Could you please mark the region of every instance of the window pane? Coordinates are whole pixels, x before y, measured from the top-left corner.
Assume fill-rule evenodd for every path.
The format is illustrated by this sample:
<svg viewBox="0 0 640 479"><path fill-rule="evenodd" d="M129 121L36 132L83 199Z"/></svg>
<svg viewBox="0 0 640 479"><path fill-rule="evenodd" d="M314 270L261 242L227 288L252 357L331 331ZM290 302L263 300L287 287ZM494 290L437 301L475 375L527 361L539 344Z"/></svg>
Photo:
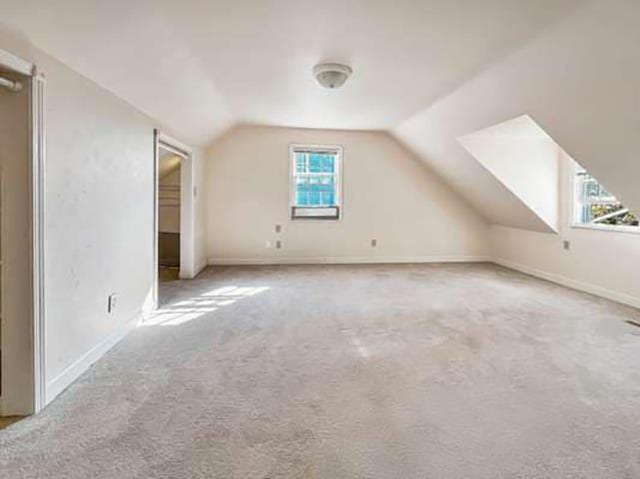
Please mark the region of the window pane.
<svg viewBox="0 0 640 479"><path fill-rule="evenodd" d="M306 164L306 160L307 154L298 152L296 152L295 155L296 173L305 173L307 170Z"/></svg>
<svg viewBox="0 0 640 479"><path fill-rule="evenodd" d="M334 173L335 163L335 155L331 154L319 153L309 153L309 172L314 173Z"/></svg>
<svg viewBox="0 0 640 479"><path fill-rule="evenodd" d="M638 226L640 223L637 217L626 208L622 204L591 176L583 169L579 165L576 169L577 192L579 196L577 199L579 216L578 221L584 224L598 224L617 225Z"/></svg>
<svg viewBox="0 0 640 479"><path fill-rule="evenodd" d="M322 161L322 172L331 173L335 173L335 155L321 155L323 156Z"/></svg>
<svg viewBox="0 0 640 479"><path fill-rule="evenodd" d="M292 193L294 206L306 208L327 208L338 207L339 197L337 186L339 181L337 176L339 167L339 153L329 148L325 150L301 147L293 151L293 186L294 190Z"/></svg>
<svg viewBox="0 0 640 479"><path fill-rule="evenodd" d="M334 175L299 175L296 179L296 198L297 206L336 206L336 201L335 187L336 185Z"/></svg>

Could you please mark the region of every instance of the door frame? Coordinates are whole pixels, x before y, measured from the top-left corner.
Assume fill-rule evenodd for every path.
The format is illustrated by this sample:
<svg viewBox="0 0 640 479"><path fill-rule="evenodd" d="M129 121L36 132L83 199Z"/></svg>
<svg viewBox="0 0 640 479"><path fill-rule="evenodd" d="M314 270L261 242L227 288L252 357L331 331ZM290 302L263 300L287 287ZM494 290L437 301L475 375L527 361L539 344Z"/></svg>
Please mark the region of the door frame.
<svg viewBox="0 0 640 479"><path fill-rule="evenodd" d="M153 232L153 286L152 301L154 311L158 306L158 274L159 262L158 258L159 248L158 242L159 232L159 171L160 149L164 149L172 152L181 158L180 171L181 178L180 193L180 269L179 278L184 279L191 279L196 275L195 258L195 232L194 223L195 219L194 208L196 191L194 187L194 168L193 149L172 137L156 129L154 133L154 165Z"/></svg>
<svg viewBox="0 0 640 479"><path fill-rule="evenodd" d="M29 265L31 276L31 293L32 301L28 308L30 320L23 325L28 329L30 351L25 352L24 359L17 364L8 364L2 360L2 367L5 372L10 368L28 377L29 381L21 387L3 388L4 393L0 400L0 415L25 415L37 413L46 405L45 332L45 133L44 96L45 78L35 65L0 48L0 65L5 69L30 78L30 177L31 200L30 204L31 260Z"/></svg>

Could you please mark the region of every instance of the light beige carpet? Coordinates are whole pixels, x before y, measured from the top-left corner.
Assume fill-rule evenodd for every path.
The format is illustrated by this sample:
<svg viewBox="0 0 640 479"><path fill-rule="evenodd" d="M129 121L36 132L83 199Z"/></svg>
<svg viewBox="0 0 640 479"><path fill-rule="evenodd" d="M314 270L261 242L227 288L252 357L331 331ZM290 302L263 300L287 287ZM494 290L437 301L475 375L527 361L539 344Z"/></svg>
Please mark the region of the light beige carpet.
<svg viewBox="0 0 640 479"><path fill-rule="evenodd" d="M136 330L40 415L19 422L0 432L0 477L25 478L203 478L246 479L307 478L445 479L454 478L640 478L640 329L624 322L640 316L638 311L490 265L444 265L257 267L209 269L193 282L178 281L162 285L165 304L153 324Z"/></svg>

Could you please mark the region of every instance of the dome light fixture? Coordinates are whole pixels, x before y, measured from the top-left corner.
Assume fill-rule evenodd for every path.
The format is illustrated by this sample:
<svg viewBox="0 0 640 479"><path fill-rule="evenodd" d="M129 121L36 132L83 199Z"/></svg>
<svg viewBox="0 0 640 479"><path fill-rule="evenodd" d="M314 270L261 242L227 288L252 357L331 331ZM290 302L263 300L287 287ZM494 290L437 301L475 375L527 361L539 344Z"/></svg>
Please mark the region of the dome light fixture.
<svg viewBox="0 0 640 479"><path fill-rule="evenodd" d="M313 73L316 79L321 86L328 89L335 89L341 87L352 73L352 69L348 66L336 63L322 63L314 66Z"/></svg>

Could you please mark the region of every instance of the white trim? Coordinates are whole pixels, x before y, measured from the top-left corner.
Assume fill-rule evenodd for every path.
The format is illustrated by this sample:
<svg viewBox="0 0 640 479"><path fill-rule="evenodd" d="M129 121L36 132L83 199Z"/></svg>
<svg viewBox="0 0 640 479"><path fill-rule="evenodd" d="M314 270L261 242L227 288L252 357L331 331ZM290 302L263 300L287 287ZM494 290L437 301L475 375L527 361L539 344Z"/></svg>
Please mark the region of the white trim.
<svg viewBox="0 0 640 479"><path fill-rule="evenodd" d="M195 183L195 169L193 152L189 152L188 157L182 158L180 168L180 261L180 266L179 277L182 279L192 279L195 275L195 203L197 192L194 187Z"/></svg>
<svg viewBox="0 0 640 479"><path fill-rule="evenodd" d="M159 175L160 147L181 157L180 214L180 268L179 277L183 279L192 279L199 272L195 264L195 198L198 193L194 187L195 183L195 170L193 149L173 138L158 130L154 130L154 170L153 207L154 211L153 234L153 275L152 298L152 310L158 309L158 259L159 247L158 243L159 219Z"/></svg>
<svg viewBox="0 0 640 479"><path fill-rule="evenodd" d="M153 206L152 249L152 274L151 311L145 311L145 314L150 314L158 308L159 270L159 181L159 176L160 134L159 130L154 129L154 146L153 169Z"/></svg>
<svg viewBox="0 0 640 479"><path fill-rule="evenodd" d="M640 234L640 226L618 225L595 224L589 223L574 223L569 226L575 229L582 229L595 231L608 232L622 233L633 234Z"/></svg>
<svg viewBox="0 0 640 479"><path fill-rule="evenodd" d="M188 146L176 139L162 132L159 132L159 141L164 148L169 150L173 153L186 159L193 154L192 148Z"/></svg>
<svg viewBox="0 0 640 479"><path fill-rule="evenodd" d="M622 293L599 286L569 278L561 275L540 270L504 259L496 258L492 261L501 266L518 271L574 289L640 309L640 298L628 294Z"/></svg>
<svg viewBox="0 0 640 479"><path fill-rule="evenodd" d="M23 75L30 76L34 75L34 69L35 69L33 64L10 53L4 50L0 49L0 66L11 70L15 72Z"/></svg>
<svg viewBox="0 0 640 479"><path fill-rule="evenodd" d="M32 180L32 231L33 253L32 265L33 271L33 359L34 391L34 413L39 412L46 404L45 325L45 184L45 138L44 77L34 71L34 76L32 80L32 160L31 172Z"/></svg>
<svg viewBox="0 0 640 479"><path fill-rule="evenodd" d="M620 225L614 225L594 223L583 223L578 218L578 205L583 203L578 201L580 194L578 190L578 184L576 180L577 173L579 168L589 175L589 172L575 161L571 159L569 171L569 190L570 194L569 205L569 210L570 216L569 227L575 229L582 229L608 232L640 234L640 226Z"/></svg>
<svg viewBox="0 0 640 479"><path fill-rule="evenodd" d="M46 388L46 400L47 404L52 401L67 388L129 333L139 325L143 314L139 314L118 328L110 335L104 339L84 354L56 377L48 382Z"/></svg>
<svg viewBox="0 0 640 479"><path fill-rule="evenodd" d="M206 261L205 261L195 266L197 267L194 268L194 273L193 277L195 278L196 277L208 266L208 262Z"/></svg>
<svg viewBox="0 0 640 479"><path fill-rule="evenodd" d="M452 263L475 262L490 262L493 260L488 256L468 256L462 255L460 256L422 256L400 257L308 257L290 258L286 257L272 258L208 258L208 265L212 266L221 265L296 265L321 264L397 264L420 263Z"/></svg>
<svg viewBox="0 0 640 479"><path fill-rule="evenodd" d="M337 182L336 189L336 197L337 195L336 205L332 205L338 207L338 218L324 218L324 220L341 221L343 216L343 174L344 148L340 145L326 145L316 144L290 143L288 160L289 164L289 210L287 214L290 221L294 221L298 219L311 220L315 219L319 220L323 218L312 218L314 216L294 218L292 216L292 208L297 205L295 199L295 154L296 150L304 150L331 151L336 152L337 156L336 175Z"/></svg>

